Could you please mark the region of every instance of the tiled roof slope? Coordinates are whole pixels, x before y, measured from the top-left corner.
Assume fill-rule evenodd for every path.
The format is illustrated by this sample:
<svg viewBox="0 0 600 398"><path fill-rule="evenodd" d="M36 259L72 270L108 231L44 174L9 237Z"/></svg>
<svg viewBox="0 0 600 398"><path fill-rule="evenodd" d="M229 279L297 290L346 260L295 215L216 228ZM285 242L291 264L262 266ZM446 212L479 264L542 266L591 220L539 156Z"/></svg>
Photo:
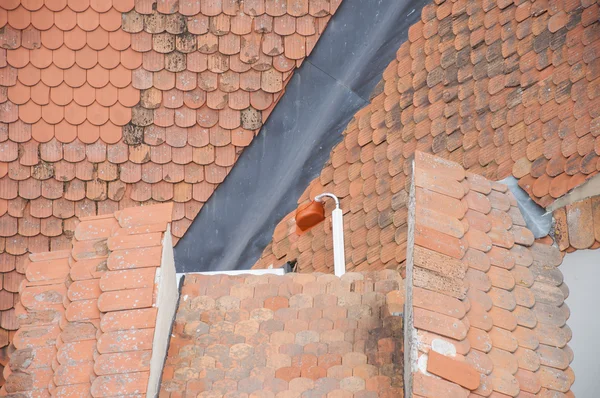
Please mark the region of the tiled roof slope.
<svg viewBox="0 0 600 398"><path fill-rule="evenodd" d="M597 249L600 245L600 197L596 196L585 200L568 205L553 212L555 223L553 233L553 237L560 250L571 252L575 250L588 249Z"/></svg>
<svg viewBox="0 0 600 398"><path fill-rule="evenodd" d="M452 361L465 362L475 368L480 375L480 386L472 393L476 396L489 396L493 394L513 397L548 396L557 397L573 396L569 391L575 377L569 365L574 355L567 344L572 334L566 323L570 312L564 301L569 292L558 268L563 258L557 248L534 242L533 234L526 228L514 198L505 186L465 172L460 165L419 151L415 155L414 180L415 207L411 209L411 224L414 228L414 246L410 246L407 279L412 289L412 295L407 288L407 303L412 303L416 341L411 341L414 361L413 392L420 397L467 397L468 392L457 384L442 380L427 373L427 353L432 350L450 357ZM450 369L444 369L437 373L444 377Z"/></svg>
<svg viewBox="0 0 600 398"><path fill-rule="evenodd" d="M417 149L460 163L469 172L497 181L513 173L519 183L542 207L597 173L599 105L596 87L600 81L600 28L598 3L590 0L558 1L456 1L433 2L422 9L420 21L409 29L409 40L402 45L386 70L370 104L358 112L344 132L343 142L336 147L320 175L299 199L301 203L324 191L333 192L342 199L342 208L346 213L346 255L349 266L378 269L403 259L402 248L395 254L393 242L402 245L406 234L406 210L403 205L405 178L409 170L407 161ZM276 228L272 243L266 248L257 266L279 265L283 260L297 259L301 268L323 270L333 267L329 230L320 227L299 238L295 236L293 214L289 214Z"/></svg>
<svg viewBox="0 0 600 398"><path fill-rule="evenodd" d="M0 347L7 342L6 331L17 328L11 308L23 271L24 253L68 249L79 218L105 214L136 205L174 200L172 234L179 239L221 181L225 178L244 147L248 146L277 102L297 65L309 54L341 0L247 0L243 2L228 0L165 1L147 0L48 0L44 1L8 0L0 2L0 269L5 279L0 295Z"/></svg>
<svg viewBox="0 0 600 398"><path fill-rule="evenodd" d="M406 176L403 170L404 159L390 158L388 139L396 139L398 133L381 126L375 131L370 124L375 111L383 107L385 93L381 92L373 98L371 104L357 113L344 132L344 140L333 149L331 156L318 178L312 181L298 201L302 205L322 192L331 192L339 197L344 215L344 224L346 267L348 271L378 270L386 268L402 270L406 254L407 222L407 201ZM254 268L278 267L287 261L296 260L300 271L333 273L333 251L330 221L316 226L300 236L296 235L295 212L291 212L275 228L272 241L266 248ZM326 215L331 214L334 203L326 200ZM386 73L392 72L394 67L388 67Z"/></svg>
<svg viewBox="0 0 600 398"><path fill-rule="evenodd" d="M20 288L20 301L16 304L20 327L12 341L16 349L4 371L6 382L0 394L11 397L66 397L145 396L148 380L156 313L156 270L161 264L163 238L171 220L172 204L162 204L153 206L132 208L117 212L113 215L83 218L75 230L72 250L31 254L25 267L26 277Z"/></svg>
<svg viewBox="0 0 600 398"><path fill-rule="evenodd" d="M162 381L161 397L318 397L403 397L403 359L402 318L398 314L403 309L402 280L396 271L380 271L369 273L348 273L340 278L330 274L245 275L241 276L213 275L186 275Z"/></svg>

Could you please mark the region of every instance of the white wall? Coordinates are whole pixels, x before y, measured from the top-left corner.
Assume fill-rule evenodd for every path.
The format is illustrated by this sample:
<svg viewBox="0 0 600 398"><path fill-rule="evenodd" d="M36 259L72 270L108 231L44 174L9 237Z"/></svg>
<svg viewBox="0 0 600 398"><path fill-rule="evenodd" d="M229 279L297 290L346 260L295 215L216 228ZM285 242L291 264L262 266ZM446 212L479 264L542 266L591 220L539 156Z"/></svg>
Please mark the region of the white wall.
<svg viewBox="0 0 600 398"><path fill-rule="evenodd" d="M571 316L567 322L573 333L573 337L569 344L574 353L574 360L571 365L576 377L572 390L577 397L596 397L600 388L600 308L600 290L598 282L600 278L600 250L585 250L572 253L566 255L560 268L570 292L566 302L571 312Z"/></svg>
<svg viewBox="0 0 600 398"><path fill-rule="evenodd" d="M171 231L171 225L169 224L164 234L161 266L157 269L155 285L158 285L158 296L155 304L158 310L153 341L152 354L150 366L150 373L146 397L151 398L158 397L158 393L160 388L160 382L170 340L171 327L175 316L178 298L179 295L177 282Z"/></svg>

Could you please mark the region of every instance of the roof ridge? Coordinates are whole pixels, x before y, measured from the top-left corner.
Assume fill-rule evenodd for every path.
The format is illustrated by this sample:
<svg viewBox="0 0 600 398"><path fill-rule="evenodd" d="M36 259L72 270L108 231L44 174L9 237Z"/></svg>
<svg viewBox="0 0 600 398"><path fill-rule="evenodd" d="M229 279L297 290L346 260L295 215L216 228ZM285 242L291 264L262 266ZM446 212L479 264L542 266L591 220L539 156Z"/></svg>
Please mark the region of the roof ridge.
<svg viewBox="0 0 600 398"><path fill-rule="evenodd" d="M521 217L515 198L505 186L491 182L480 176L464 172L463 166L417 150L415 157L413 175L415 197L413 217L408 218L414 229L407 269L407 302L413 313L407 317L414 323L407 325L414 338L409 356L415 371L407 377L415 395L438 396L441 390L454 390L458 397L469 391L486 396L492 391L515 397L521 392L536 394L542 391L568 392L573 382L573 375L569 365L573 355L566 345L570 337L564 333L568 313L564 303L564 284L557 267L563 259L558 248L538 244ZM476 377L467 372L459 375L446 368L428 364L430 350L466 363L480 375ZM439 358L434 355L436 363L444 363Z"/></svg>
<svg viewBox="0 0 600 398"><path fill-rule="evenodd" d="M15 350L4 372L7 381L2 391L6 393L27 393L36 394L109 396L145 393L148 383L157 310L158 287L157 283L162 256L164 238L171 220L172 205L161 204L146 207L143 212L126 209L109 216L87 218L78 224L75 230L72 250L37 254L25 266L26 279L20 285L20 301L17 311L21 324L14 338Z"/></svg>

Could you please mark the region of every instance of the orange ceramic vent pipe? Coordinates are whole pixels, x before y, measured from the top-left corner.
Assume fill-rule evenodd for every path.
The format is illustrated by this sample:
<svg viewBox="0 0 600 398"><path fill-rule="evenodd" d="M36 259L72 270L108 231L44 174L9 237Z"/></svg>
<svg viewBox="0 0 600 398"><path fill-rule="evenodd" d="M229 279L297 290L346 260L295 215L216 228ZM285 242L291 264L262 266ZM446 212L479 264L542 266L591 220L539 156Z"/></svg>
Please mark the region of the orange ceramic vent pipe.
<svg viewBox="0 0 600 398"><path fill-rule="evenodd" d="M295 218L296 222L297 232L298 234L302 234L317 225L321 222L325 220L324 210L324 206L322 202L317 202L313 200L306 206L301 206L297 209Z"/></svg>
<svg viewBox="0 0 600 398"><path fill-rule="evenodd" d="M343 222L343 213L340 207L339 200L334 194L328 193L324 193L316 196L314 200L307 206L299 208L296 213L296 225L298 230L302 233L307 231L325 219L323 199L327 197L334 199L336 207L332 212L333 250L334 248L334 272L336 276L342 276L345 272L345 260L344 245Z"/></svg>

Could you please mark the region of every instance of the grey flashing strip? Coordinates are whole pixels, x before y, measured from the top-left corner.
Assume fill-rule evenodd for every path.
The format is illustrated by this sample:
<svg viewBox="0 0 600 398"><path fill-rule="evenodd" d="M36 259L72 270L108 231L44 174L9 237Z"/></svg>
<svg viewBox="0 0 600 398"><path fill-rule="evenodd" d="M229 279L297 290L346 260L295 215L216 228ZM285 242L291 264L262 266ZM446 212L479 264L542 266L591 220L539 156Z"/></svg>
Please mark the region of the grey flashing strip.
<svg viewBox="0 0 600 398"><path fill-rule="evenodd" d="M248 269L255 263L270 240L275 226L285 215L294 210L298 199L311 180L318 176L334 145L342 140L342 132L355 113L369 102L368 96L381 79L383 71L395 56L396 51L406 39L408 28L420 18L420 9L429 2L423 0L344 0L311 55L296 72L287 87L285 94L254 141L243 153L231 172L205 205L175 249L175 260L178 272Z"/></svg>
<svg viewBox="0 0 600 398"><path fill-rule="evenodd" d="M525 190L519 187L517 179L511 176L499 181L499 182L507 185L510 191L512 192L516 199L520 210L526 223L527 228L531 231L536 239L547 236L549 233L552 226L552 214L548 212L532 200Z"/></svg>

